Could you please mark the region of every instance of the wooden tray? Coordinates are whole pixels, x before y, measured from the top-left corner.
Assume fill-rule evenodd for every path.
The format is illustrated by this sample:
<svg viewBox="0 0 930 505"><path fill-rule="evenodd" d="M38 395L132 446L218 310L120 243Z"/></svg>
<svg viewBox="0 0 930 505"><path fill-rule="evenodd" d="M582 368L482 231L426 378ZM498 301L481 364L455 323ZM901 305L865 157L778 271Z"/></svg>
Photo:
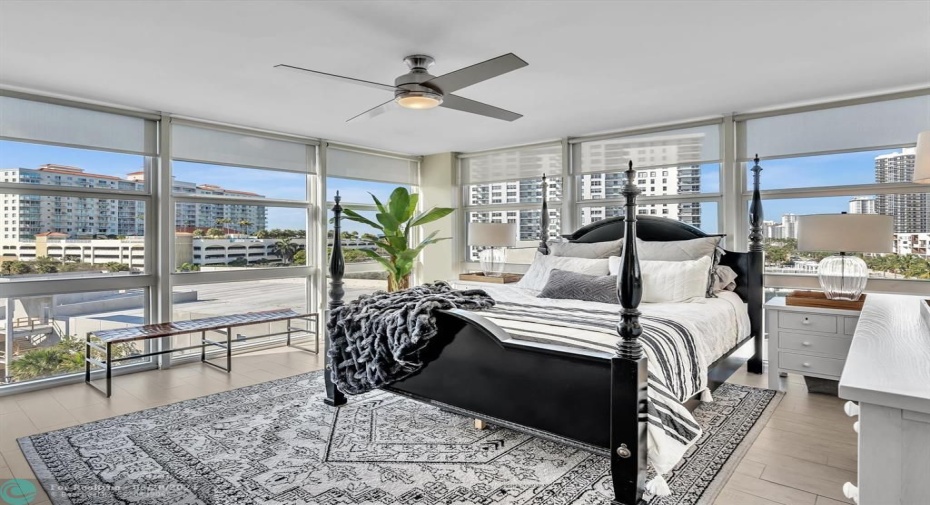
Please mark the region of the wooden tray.
<svg viewBox="0 0 930 505"><path fill-rule="evenodd" d="M524 276L520 274L503 273L501 277L491 277L487 276L482 272L472 272L470 273L463 273L459 275L459 280L463 281L482 282L501 284L518 282Z"/></svg>
<svg viewBox="0 0 930 505"><path fill-rule="evenodd" d="M867 296L866 294L862 294L858 300L854 301L827 299L823 292L815 291L793 291L786 296L786 305L793 306L803 306L861 311Z"/></svg>

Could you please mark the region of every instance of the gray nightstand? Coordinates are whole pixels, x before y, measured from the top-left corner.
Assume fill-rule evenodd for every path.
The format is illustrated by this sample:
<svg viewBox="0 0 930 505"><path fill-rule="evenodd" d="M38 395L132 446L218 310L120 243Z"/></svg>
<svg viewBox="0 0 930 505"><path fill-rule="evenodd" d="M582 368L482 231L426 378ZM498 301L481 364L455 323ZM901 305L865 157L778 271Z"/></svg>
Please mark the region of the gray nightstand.
<svg viewBox="0 0 930 505"><path fill-rule="evenodd" d="M786 305L784 297L776 297L765 304L765 321L768 338L769 389L781 389L779 377L780 373L795 373L807 376L836 380L840 379L859 316L860 311Z"/></svg>

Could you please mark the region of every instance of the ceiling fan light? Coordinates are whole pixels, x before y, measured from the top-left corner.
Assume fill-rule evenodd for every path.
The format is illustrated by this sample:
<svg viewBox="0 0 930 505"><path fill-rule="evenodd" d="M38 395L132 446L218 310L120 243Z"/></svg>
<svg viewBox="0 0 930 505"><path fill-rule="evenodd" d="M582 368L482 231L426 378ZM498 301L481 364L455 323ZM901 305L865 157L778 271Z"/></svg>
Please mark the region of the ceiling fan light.
<svg viewBox="0 0 930 505"><path fill-rule="evenodd" d="M421 110L434 108L442 104L442 95L436 93L413 91L396 96L395 101L402 107L412 109L417 109Z"/></svg>

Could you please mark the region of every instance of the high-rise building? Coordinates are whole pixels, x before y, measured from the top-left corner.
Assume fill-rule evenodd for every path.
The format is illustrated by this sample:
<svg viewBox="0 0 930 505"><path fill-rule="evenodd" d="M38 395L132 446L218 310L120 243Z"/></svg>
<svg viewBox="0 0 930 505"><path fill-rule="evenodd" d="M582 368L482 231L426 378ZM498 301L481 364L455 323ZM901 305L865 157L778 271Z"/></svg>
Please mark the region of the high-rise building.
<svg viewBox="0 0 930 505"><path fill-rule="evenodd" d="M930 233L930 193L909 193L907 194L892 194L876 196L875 207L875 213L893 216L895 233ZM906 148L898 152L882 155L875 158L875 178L877 183L892 183L911 182L915 165L916 148Z"/></svg>
<svg viewBox="0 0 930 505"><path fill-rule="evenodd" d="M44 232L66 233L70 237L106 235L143 235L144 203L140 201L94 198L4 194L2 198L3 216L2 239L12 241L28 238L34 238L36 234ZM35 169L16 168L10 169L0 169L0 182L76 187L109 190L140 190L137 182L113 176L87 173L80 168L60 165L47 164Z"/></svg>
<svg viewBox="0 0 930 505"><path fill-rule="evenodd" d="M91 198L75 196L49 196L22 194L3 194L0 201L3 211L3 220L0 240L11 244L18 241L34 239L37 234L49 232L63 233L69 238L88 238L144 235L144 202L135 200ZM77 167L47 164L35 169L18 168L0 169L0 181L4 182L113 190L136 191L144 188L144 172L133 172L125 179L113 176L88 173ZM267 227L267 208L262 205L236 205L224 203L191 203L181 202L176 207L177 229L181 231L218 226L219 219L226 221L223 227L251 234ZM202 195L263 197L259 194L226 189L213 185L174 181L172 189L176 192Z"/></svg>
<svg viewBox="0 0 930 505"><path fill-rule="evenodd" d="M876 214L875 203L875 196L861 196L852 198L849 202L848 212L851 214Z"/></svg>
<svg viewBox="0 0 930 505"><path fill-rule="evenodd" d="M782 215L781 221L763 221L763 236L767 238L778 239L787 239L785 238L797 239L797 223L798 215L791 213Z"/></svg>
<svg viewBox="0 0 930 505"><path fill-rule="evenodd" d="M582 152L582 163L591 174L584 175L580 181L580 196L584 200L611 199L622 199L622 187L626 181L626 174L622 172L596 173L615 164L616 159L633 160L634 166L667 165L662 167L637 170L634 182L642 192L641 197L700 193L700 166L686 163L690 161L698 162L701 158L701 150L704 137L703 133L652 137L645 141L641 139L618 138L592 144ZM665 217L701 227L701 209L699 203L684 202L680 203L640 203L637 213ZM601 219L623 215L625 209L618 205L585 207L581 208L583 224Z"/></svg>

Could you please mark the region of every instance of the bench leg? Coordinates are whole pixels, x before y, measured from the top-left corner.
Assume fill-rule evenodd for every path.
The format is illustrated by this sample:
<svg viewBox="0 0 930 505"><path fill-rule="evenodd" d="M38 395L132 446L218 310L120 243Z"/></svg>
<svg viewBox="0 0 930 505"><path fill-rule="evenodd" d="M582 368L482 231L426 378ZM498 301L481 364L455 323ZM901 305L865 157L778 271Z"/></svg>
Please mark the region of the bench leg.
<svg viewBox="0 0 930 505"><path fill-rule="evenodd" d="M90 380L91 370L91 361L90 363L91 354L90 337L91 333L89 331L86 335L85 346L85 383L89 384L91 379Z"/></svg>
<svg viewBox="0 0 930 505"><path fill-rule="evenodd" d="M107 398L111 397L111 389L112 367L112 346L110 342L106 342L106 396Z"/></svg>
<svg viewBox="0 0 930 505"><path fill-rule="evenodd" d="M229 373L231 372L231 339L232 331L231 333L232 326L227 327L227 361L226 372Z"/></svg>
<svg viewBox="0 0 930 505"><path fill-rule="evenodd" d="M476 418L475 420L474 418L474 426L476 430L483 430L487 428L487 423L484 421Z"/></svg>

